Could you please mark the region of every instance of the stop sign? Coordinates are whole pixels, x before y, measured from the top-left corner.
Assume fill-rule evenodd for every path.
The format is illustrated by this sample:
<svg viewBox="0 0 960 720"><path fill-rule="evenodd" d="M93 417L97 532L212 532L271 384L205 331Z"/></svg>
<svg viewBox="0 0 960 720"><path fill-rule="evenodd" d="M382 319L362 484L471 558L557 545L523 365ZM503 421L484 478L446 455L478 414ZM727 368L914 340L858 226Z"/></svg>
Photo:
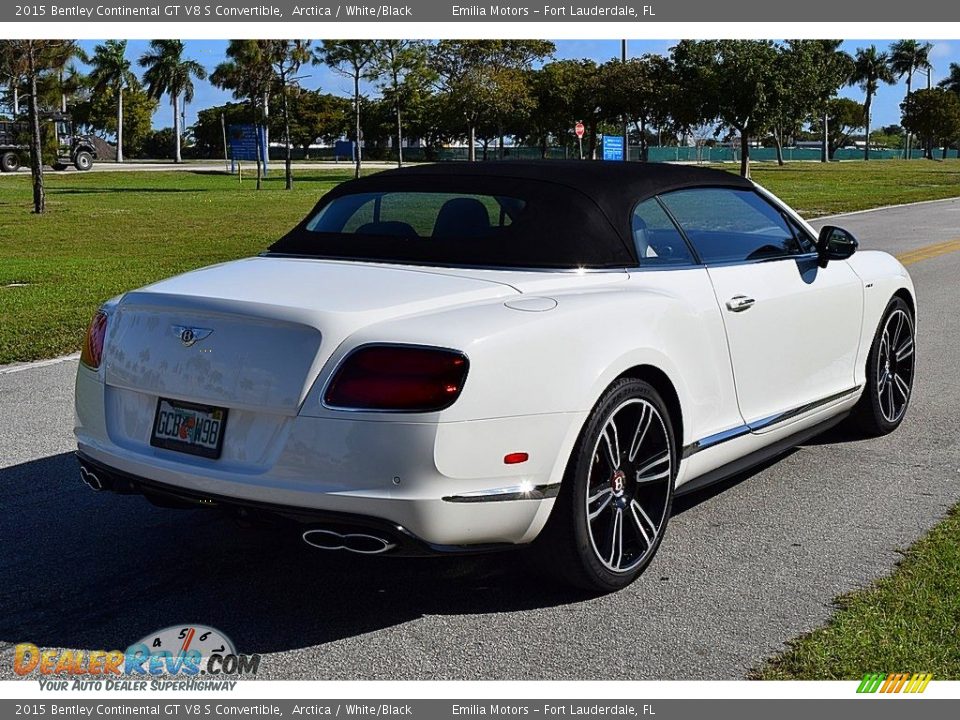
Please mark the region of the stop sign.
<svg viewBox="0 0 960 720"><path fill-rule="evenodd" d="M583 138L585 131L585 127L582 122L578 121L575 125L575 133L578 138Z"/></svg>

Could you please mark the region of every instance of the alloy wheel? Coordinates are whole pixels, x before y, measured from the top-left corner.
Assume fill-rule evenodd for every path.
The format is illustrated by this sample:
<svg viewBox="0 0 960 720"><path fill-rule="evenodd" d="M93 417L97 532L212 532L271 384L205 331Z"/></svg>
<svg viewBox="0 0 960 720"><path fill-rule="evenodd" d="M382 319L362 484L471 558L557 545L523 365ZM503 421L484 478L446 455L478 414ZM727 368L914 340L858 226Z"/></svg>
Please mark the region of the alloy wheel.
<svg viewBox="0 0 960 720"><path fill-rule="evenodd" d="M876 390L881 413L887 422L894 423L900 420L906 409L912 389L915 362L915 341L912 321L907 312L898 308L888 316L883 328L878 352L876 382Z"/></svg>
<svg viewBox="0 0 960 720"><path fill-rule="evenodd" d="M605 568L616 573L627 573L639 566L656 547L658 538L665 524L673 474L673 455L669 437L663 417L654 405L643 399L636 398L624 401L608 415L595 444L587 481L586 510L589 537L595 555Z"/></svg>

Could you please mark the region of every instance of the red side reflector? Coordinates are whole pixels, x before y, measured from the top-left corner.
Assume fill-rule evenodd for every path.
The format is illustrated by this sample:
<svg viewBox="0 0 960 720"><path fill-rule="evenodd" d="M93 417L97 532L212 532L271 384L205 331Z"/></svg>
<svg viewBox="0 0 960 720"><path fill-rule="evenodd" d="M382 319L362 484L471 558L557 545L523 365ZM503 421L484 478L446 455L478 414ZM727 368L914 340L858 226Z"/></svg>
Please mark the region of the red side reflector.
<svg viewBox="0 0 960 720"><path fill-rule="evenodd" d="M515 453L510 453L504 456L504 463L509 465L510 464L517 464L525 462L529 459L528 453L524 452L513 452Z"/></svg>

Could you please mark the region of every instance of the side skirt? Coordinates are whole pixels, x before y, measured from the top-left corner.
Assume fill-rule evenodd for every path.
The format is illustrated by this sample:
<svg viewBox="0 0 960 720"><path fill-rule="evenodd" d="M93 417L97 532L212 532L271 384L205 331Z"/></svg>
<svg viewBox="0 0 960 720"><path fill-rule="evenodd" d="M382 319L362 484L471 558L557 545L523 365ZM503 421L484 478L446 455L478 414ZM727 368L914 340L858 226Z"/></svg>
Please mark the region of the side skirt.
<svg viewBox="0 0 960 720"><path fill-rule="evenodd" d="M708 486L744 472L770 459L782 454L796 446L822 433L838 424L848 416L850 411L846 411L782 439L691 480L676 488L674 497L680 497L700 490Z"/></svg>

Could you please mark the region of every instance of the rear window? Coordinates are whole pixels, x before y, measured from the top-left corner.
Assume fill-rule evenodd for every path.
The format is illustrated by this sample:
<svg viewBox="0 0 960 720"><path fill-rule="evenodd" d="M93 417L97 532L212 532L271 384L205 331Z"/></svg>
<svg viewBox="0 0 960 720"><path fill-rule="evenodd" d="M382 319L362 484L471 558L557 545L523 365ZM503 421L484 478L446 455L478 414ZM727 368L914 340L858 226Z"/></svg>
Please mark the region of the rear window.
<svg viewBox="0 0 960 720"><path fill-rule="evenodd" d="M269 253L355 261L485 268L620 268L636 266L635 250L624 232L613 224L595 200L578 190L562 184L526 178L392 173L388 172L342 184L327 194L299 225L269 247Z"/></svg>
<svg viewBox="0 0 960 720"><path fill-rule="evenodd" d="M526 205L525 201L511 197L473 194L430 192L384 192L380 193L358 193L337 198L322 208L307 222L306 229L311 232L334 233L353 235L393 236L403 238L427 238L449 242L456 242L489 238L503 228L510 226L523 211Z"/></svg>

